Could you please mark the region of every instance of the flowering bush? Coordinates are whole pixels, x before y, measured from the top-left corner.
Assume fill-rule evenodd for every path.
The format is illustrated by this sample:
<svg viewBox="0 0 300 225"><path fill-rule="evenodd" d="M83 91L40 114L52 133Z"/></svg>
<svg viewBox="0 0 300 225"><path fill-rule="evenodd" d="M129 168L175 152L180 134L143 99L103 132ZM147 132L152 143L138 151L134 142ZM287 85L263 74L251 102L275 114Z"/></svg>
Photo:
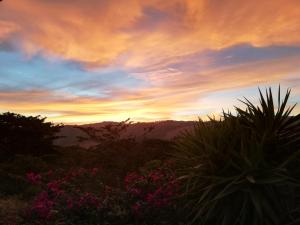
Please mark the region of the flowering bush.
<svg viewBox="0 0 300 225"><path fill-rule="evenodd" d="M37 225L55 224L57 221L61 224L97 224L101 222L115 220L115 217L120 217L122 220L122 213L118 212L114 206L114 201L120 202L118 198L121 196L117 191L113 191L112 188L106 187L99 179L97 168L87 169L82 168L80 169L67 172L59 171L54 172L50 171L44 174L39 174L29 173L26 175L27 179L31 184L39 186L41 190L33 200L31 205L27 209L24 216L24 224Z"/></svg>
<svg viewBox="0 0 300 225"><path fill-rule="evenodd" d="M129 173L125 178L125 189L129 197L129 201L131 205L131 210L134 217L138 220L147 221L147 224L160 224L160 222L166 221L170 222L173 221L172 224L176 224L176 220L174 221L176 213L176 206L175 201L178 194L178 183L175 179L174 173L169 168L165 167L160 167L155 169L148 171L144 174L135 172Z"/></svg>
<svg viewBox="0 0 300 225"><path fill-rule="evenodd" d="M35 197L30 205L27 209L24 216L24 224L37 225L63 224L68 225L78 224L82 225L109 224L166 224L176 224L175 214L176 212L175 198L177 194L178 186L173 172L165 167L150 170L145 173L129 173L124 180L124 190L107 186L102 183L98 172L98 168L86 169L82 168L77 170L67 171L50 171L44 174L28 173L26 175L28 182L40 188L40 192Z"/></svg>

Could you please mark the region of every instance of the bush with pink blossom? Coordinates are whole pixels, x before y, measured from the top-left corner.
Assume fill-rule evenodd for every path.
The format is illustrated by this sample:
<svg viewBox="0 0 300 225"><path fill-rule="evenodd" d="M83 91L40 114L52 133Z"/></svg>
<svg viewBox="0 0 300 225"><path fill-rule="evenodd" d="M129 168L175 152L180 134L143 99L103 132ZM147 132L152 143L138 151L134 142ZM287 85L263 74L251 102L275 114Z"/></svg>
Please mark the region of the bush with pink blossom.
<svg viewBox="0 0 300 225"><path fill-rule="evenodd" d="M84 224L91 225L98 224L102 221L105 221L109 224L113 224L111 221L125 218L129 213L122 213L127 210L120 210L113 206L115 201L121 206L122 199L120 197L119 191L106 186L102 183L99 176L97 176L98 168L86 169L82 168L80 169L66 172L60 171L50 172L43 174L28 173L27 176L28 181L33 185L39 186L41 191L38 193L24 214L24 224L37 225L43 225L60 223L61 224Z"/></svg>
<svg viewBox="0 0 300 225"><path fill-rule="evenodd" d="M51 225L55 224L68 225L88 225L105 224L110 225L125 224L143 224L147 225L172 224L178 224L176 205L176 197L178 193L178 184L172 171L166 167L159 167L146 172L133 172L128 174L124 179L124 189L107 186L102 183L97 168L85 169L83 168L70 171L52 171L42 174L38 174L30 172L26 175L28 182L32 185L39 187L40 191L34 198L26 210L23 217L23 224L30 225Z"/></svg>
<svg viewBox="0 0 300 225"><path fill-rule="evenodd" d="M131 205L130 207L134 217L139 221L147 221L147 224L162 224L166 223L175 224L179 221L176 215L178 215L176 201L179 194L179 184L175 177L174 173L169 167L164 166L153 169L140 172L133 172L128 174L125 178L125 189L129 197L128 198Z"/></svg>

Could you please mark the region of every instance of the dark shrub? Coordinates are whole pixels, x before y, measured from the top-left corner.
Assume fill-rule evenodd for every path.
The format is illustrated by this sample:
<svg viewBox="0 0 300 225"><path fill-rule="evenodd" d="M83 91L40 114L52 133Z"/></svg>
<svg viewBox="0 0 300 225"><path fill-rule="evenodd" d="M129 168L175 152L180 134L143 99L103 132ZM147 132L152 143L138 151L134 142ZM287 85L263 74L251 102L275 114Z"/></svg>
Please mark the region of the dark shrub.
<svg viewBox="0 0 300 225"><path fill-rule="evenodd" d="M53 152L54 147L53 140L57 138L56 133L59 131L60 127L59 125L55 125L50 122L45 122L45 118L41 118L40 116L28 116L28 117L21 115L8 112L6 113L0 114L0 155L2 159L13 156L17 154L29 155L33 155L37 156Z"/></svg>
<svg viewBox="0 0 300 225"><path fill-rule="evenodd" d="M255 106L246 99L245 103L246 109L236 108L236 115L224 113L222 121L211 120L211 122L199 122L192 133L186 134L177 144L177 152L175 156L183 184L184 197L190 218L191 224L198 224L213 225L217 224L228 225L268 225L299 224L299 202L300 168L299 164L300 146L300 115L292 116L290 114L294 107L285 108L291 91L287 91L283 101L280 100L280 90L278 96L278 104L274 106L271 90L269 90L264 97L260 91L260 106Z"/></svg>
<svg viewBox="0 0 300 225"><path fill-rule="evenodd" d="M144 130L143 140L139 140L133 136L126 133L128 128L133 123L128 119L118 123L109 123L100 127L76 127L84 132L84 137L77 137L82 144L88 143L90 145L85 154L93 154L93 164L96 166L100 166L106 173L105 177L110 178L105 180L106 182L115 186L119 186L124 177L128 172L136 170L141 167L146 163L153 160L166 160L169 156L169 154L172 150L172 142L167 140L153 139L149 139L145 136L154 128L150 127L146 127Z"/></svg>
<svg viewBox="0 0 300 225"><path fill-rule="evenodd" d="M124 180L124 189L117 188L105 185L102 181L101 169L95 168L82 168L68 171L64 170L49 171L41 174L32 172L26 173L26 178L29 184L40 189L23 213L23 221L19 224L30 225L38 225L42 224L47 225L59 224L64 225L94 225L98 224L115 225L178 225L181 218L176 213L176 198L178 185L173 172L169 165L157 161L150 163L142 168L140 172L134 172L127 174Z"/></svg>
<svg viewBox="0 0 300 225"><path fill-rule="evenodd" d="M43 224L82 225L87 225L106 224L110 225L127 224L130 217L129 209L126 202L126 194L119 189L112 188L103 184L101 178L98 174L98 168L85 169L84 167L79 169L67 171L62 170L52 171L48 171L47 173L39 174L31 172L25 175L29 183L40 188L40 192L35 196L32 202L28 206L23 215L23 222L20 224L37 225Z"/></svg>
<svg viewBox="0 0 300 225"><path fill-rule="evenodd" d="M13 174L7 173L6 171L0 170L0 178L1 182L0 189L0 197L2 196L19 194L24 192L27 187L28 189L28 185L26 181L23 177L17 176Z"/></svg>

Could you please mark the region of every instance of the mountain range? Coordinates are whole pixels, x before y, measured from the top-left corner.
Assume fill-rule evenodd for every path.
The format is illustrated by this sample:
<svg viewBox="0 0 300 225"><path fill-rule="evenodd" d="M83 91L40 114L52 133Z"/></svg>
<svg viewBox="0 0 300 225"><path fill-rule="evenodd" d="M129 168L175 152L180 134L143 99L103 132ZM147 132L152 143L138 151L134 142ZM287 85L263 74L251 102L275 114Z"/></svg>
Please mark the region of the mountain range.
<svg viewBox="0 0 300 225"><path fill-rule="evenodd" d="M186 131L190 131L193 127L195 125L195 121L182 121L166 120L168 121L146 122L138 122L130 124L126 130L123 135L129 137L135 137L137 141L143 138L157 139L170 140L174 138L182 133ZM85 137L84 132L77 128L80 127L88 127L99 128L111 124L117 124L117 122L102 122L98 123L89 124L81 125L67 125L62 128L59 134L62 137L56 140L56 144L62 146L71 146L80 144L77 137L82 136L80 137Z"/></svg>

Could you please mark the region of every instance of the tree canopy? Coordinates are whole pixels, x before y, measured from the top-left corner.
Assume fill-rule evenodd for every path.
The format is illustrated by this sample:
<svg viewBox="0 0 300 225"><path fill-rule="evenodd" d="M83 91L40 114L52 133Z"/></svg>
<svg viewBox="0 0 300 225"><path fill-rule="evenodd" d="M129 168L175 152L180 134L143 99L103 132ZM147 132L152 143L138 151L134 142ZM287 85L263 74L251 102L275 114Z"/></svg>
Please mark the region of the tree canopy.
<svg viewBox="0 0 300 225"><path fill-rule="evenodd" d="M53 141L58 138L57 134L62 126L60 125L56 125L50 122L45 122L46 117L34 116L26 116L9 112L4 113L0 114L0 155L2 159L16 155L16 154L33 155L37 156L52 153L55 147Z"/></svg>

